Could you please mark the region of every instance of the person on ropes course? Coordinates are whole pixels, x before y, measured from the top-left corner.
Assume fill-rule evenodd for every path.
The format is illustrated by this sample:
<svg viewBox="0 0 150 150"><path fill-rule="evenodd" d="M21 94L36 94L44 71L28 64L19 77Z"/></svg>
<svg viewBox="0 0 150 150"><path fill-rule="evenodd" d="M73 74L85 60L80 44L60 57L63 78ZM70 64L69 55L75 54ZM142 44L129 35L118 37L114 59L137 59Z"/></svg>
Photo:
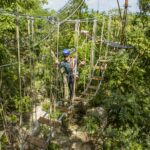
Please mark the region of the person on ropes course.
<svg viewBox="0 0 150 150"><path fill-rule="evenodd" d="M60 67L62 71L60 72L65 73L67 81L67 82L69 89L69 99L71 100L73 97L74 87L74 83L75 79L78 79L77 63L77 61L76 57L72 57L71 54L72 53L73 53L77 50L74 47L74 50L73 48L71 53L69 49L64 49L62 54L63 54L64 59L62 61L60 64ZM78 65L81 66L85 64L85 62L83 61Z"/></svg>

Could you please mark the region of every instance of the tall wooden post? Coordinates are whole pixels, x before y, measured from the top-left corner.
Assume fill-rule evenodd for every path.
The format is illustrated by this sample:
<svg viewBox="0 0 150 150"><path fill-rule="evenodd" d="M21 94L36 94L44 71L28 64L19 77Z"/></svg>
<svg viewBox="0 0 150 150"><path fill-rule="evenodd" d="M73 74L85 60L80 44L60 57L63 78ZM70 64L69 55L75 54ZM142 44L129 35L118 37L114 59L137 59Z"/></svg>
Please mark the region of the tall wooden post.
<svg viewBox="0 0 150 150"><path fill-rule="evenodd" d="M21 86L21 70L20 55L20 42L19 38L20 40L19 31L19 16L17 16L16 19L16 37L17 43L18 57L18 74L19 88L20 103L20 109L19 107L20 115L20 127L22 124L22 98L21 89L22 91Z"/></svg>
<svg viewBox="0 0 150 150"><path fill-rule="evenodd" d="M128 0L125 0L124 13L122 23L122 27L121 40L121 44L124 45L125 43L125 31L127 20L127 14L128 4Z"/></svg>
<svg viewBox="0 0 150 150"><path fill-rule="evenodd" d="M93 29L92 41L91 52L91 59L90 57L91 62L90 60L91 66L90 70L91 74L90 72L91 75L94 65L95 61L94 63L95 55L95 49L96 35L97 21L98 20L94 20Z"/></svg>
<svg viewBox="0 0 150 150"><path fill-rule="evenodd" d="M78 38L79 38L79 29L80 29L80 23L78 19L75 24L75 37L74 38L75 40L74 40L74 45L76 49L76 54L75 57L76 57L76 62L78 62ZM72 103L74 101L74 97L76 96L75 90L76 90L76 74L78 73L76 71L77 71L77 68L76 69L75 72L74 72L75 74L74 74L74 88L73 88L73 99L72 99ZM77 63L76 64L77 65ZM77 67L77 66L76 66Z"/></svg>

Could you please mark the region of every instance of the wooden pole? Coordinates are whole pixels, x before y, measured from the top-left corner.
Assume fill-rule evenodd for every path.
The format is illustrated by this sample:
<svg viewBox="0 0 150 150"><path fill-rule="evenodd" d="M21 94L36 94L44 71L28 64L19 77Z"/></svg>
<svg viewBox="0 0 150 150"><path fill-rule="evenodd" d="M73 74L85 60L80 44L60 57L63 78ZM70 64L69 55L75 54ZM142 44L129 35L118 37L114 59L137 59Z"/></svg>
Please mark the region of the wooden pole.
<svg viewBox="0 0 150 150"><path fill-rule="evenodd" d="M79 35L80 23L78 19L75 24L75 38L74 45L76 49L76 57L75 55L76 59L76 61L77 63L78 61L78 41ZM73 95L72 102L74 102L74 99L76 95L76 91L75 93L76 89L76 76L77 70L77 66L76 67L74 78L74 82ZM78 64L76 63L76 65ZM73 61L74 61L74 60L73 59Z"/></svg>
<svg viewBox="0 0 150 150"><path fill-rule="evenodd" d="M22 97L21 90L22 92L21 81L21 70L20 55L20 43L19 28L19 18L17 15L16 20L16 37L17 43L18 57L18 75L19 85L19 89L20 103L20 109L19 107L20 113L20 127L22 124Z"/></svg>
<svg viewBox="0 0 150 150"><path fill-rule="evenodd" d="M92 74L92 72L94 65L95 53L95 49L96 35L97 21L98 20L94 20L93 29L92 41L91 54L91 58L90 59L92 60L90 61L91 63L90 73L91 72L90 74Z"/></svg>
<svg viewBox="0 0 150 150"><path fill-rule="evenodd" d="M128 0L125 0L124 12L122 24L122 28L121 39L121 44L124 45L125 43L125 31L127 19L127 14L128 4Z"/></svg>

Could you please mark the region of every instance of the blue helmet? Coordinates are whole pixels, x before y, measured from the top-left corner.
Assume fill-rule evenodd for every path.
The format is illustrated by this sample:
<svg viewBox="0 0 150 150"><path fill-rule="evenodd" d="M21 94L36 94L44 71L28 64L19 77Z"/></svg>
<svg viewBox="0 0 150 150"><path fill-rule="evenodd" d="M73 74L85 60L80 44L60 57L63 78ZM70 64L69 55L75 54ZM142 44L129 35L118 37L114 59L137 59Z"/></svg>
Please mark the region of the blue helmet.
<svg viewBox="0 0 150 150"><path fill-rule="evenodd" d="M63 52L63 56L69 56L70 54L70 53L69 49L64 49Z"/></svg>

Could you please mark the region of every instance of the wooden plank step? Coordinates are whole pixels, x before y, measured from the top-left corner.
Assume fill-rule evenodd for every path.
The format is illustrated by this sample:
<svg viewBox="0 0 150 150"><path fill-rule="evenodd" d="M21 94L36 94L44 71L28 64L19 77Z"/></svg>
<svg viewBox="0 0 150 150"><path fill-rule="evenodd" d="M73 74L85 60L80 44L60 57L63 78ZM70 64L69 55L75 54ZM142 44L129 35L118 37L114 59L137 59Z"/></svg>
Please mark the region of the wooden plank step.
<svg viewBox="0 0 150 150"><path fill-rule="evenodd" d="M96 81L103 80L103 78L98 76L94 76L90 79L94 80L98 80Z"/></svg>
<svg viewBox="0 0 150 150"><path fill-rule="evenodd" d="M105 63L110 61L108 60L104 60L106 59L103 60L99 60L99 62Z"/></svg>
<svg viewBox="0 0 150 150"><path fill-rule="evenodd" d="M26 140L27 142L32 144L40 148L45 149L48 147L48 143L44 142L46 141L40 138L34 137L30 135L27 135Z"/></svg>
<svg viewBox="0 0 150 150"><path fill-rule="evenodd" d="M67 107L61 106L56 106L56 109L60 111L61 112L68 112L69 111Z"/></svg>
<svg viewBox="0 0 150 150"><path fill-rule="evenodd" d="M95 71L96 70L100 70L102 71L106 70L106 67L102 66L99 66L98 65L94 66Z"/></svg>
<svg viewBox="0 0 150 150"><path fill-rule="evenodd" d="M83 93L81 94L85 96L89 96L93 97L94 95L95 94L87 93Z"/></svg>
<svg viewBox="0 0 150 150"><path fill-rule="evenodd" d="M76 97L72 100L77 101L83 101L85 99L80 97Z"/></svg>
<svg viewBox="0 0 150 150"><path fill-rule="evenodd" d="M96 86L89 86L88 88L93 90L97 90L98 87Z"/></svg>
<svg viewBox="0 0 150 150"><path fill-rule="evenodd" d="M52 120L46 119L48 118L40 117L38 120L39 123L48 125L49 126L60 126L62 124L60 122Z"/></svg>

